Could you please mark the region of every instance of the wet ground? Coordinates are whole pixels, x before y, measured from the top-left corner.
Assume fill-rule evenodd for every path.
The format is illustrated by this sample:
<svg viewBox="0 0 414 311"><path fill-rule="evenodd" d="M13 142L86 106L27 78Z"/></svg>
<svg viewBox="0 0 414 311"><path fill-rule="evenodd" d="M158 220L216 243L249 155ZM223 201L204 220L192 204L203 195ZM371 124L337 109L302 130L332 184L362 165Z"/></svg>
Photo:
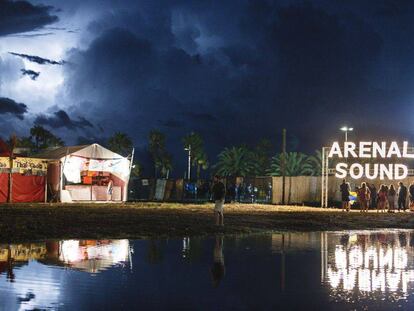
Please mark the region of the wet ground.
<svg viewBox="0 0 414 311"><path fill-rule="evenodd" d="M327 209L299 206L282 206L251 204L225 204L225 228L217 228L214 224L212 204L197 205L193 204L157 203L128 203L126 204L30 204L0 205L0 242L85 238L92 239L113 238L127 238L131 239L146 238L196 236L207 236L219 233L232 234L246 234L262 232L289 231L307 231L392 228L414 229L414 216L413 212L397 213L379 213L373 211L366 214L355 211L347 213L337 209Z"/></svg>

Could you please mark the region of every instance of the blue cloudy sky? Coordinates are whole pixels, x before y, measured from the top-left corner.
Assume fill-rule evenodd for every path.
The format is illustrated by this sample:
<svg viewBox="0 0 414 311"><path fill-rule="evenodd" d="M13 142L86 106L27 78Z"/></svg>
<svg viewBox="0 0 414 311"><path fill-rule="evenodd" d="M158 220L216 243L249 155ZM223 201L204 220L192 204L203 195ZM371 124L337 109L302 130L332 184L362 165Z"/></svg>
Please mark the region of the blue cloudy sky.
<svg viewBox="0 0 414 311"><path fill-rule="evenodd" d="M414 2L405 0L358 1L354 0L276 1L183 1L127 1L92 0L80 1L37 0L25 1L0 0L0 126L4 137L14 132L25 136L34 122L52 130L70 145L87 140L103 140L117 130L130 134L138 148L144 148L149 130L158 128L168 134L168 144L177 158L182 156L180 137L193 130L204 135L211 158L225 146L244 143L252 145L263 137L270 138L278 147L281 128L287 127L289 135L289 149L294 150L314 150L341 135L337 129L344 124L354 125L356 138L369 137L374 139L388 137L411 139L414 133L413 117L414 75Z"/></svg>

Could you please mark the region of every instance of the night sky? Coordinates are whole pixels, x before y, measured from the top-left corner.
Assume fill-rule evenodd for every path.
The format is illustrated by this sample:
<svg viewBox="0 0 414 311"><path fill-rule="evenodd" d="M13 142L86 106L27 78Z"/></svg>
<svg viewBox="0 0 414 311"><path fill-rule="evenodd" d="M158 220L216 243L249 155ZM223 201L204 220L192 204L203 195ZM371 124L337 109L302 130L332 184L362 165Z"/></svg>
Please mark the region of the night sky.
<svg viewBox="0 0 414 311"><path fill-rule="evenodd" d="M288 151L311 151L342 137L339 127L349 124L355 128L352 139L368 138L375 140L386 138L406 139L414 143L414 87L414 1L405 0L241 1L173 1L46 0L18 1L0 0L0 120L1 136L6 137L12 132L26 136L33 123L42 125L64 139L67 144L89 141L102 141L116 131L128 132L139 151L146 148L148 131L157 128L167 133L168 146L175 159L185 165L185 154L180 138L191 131L199 132L205 139L209 156L214 161L216 154L226 146L244 144L253 145L262 138L272 139L276 154L280 149L281 128L286 127L288 132Z"/></svg>

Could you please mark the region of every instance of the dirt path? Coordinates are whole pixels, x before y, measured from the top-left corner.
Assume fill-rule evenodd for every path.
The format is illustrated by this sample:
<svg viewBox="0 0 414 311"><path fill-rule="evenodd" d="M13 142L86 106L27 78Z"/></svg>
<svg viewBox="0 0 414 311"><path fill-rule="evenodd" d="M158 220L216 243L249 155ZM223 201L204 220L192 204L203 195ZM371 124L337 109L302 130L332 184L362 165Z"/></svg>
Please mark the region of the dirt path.
<svg viewBox="0 0 414 311"><path fill-rule="evenodd" d="M255 205L245 205L229 204L225 206L225 225L224 229L213 226L212 204L203 205L164 203L128 203L126 204L30 204L0 205L0 242L32 241L36 240L80 238L84 239L162 237L193 236L209 235L221 232L228 234L234 234L286 230L305 231L361 229L386 228L403 228L414 229L414 213L407 212L394 214L370 212L362 215L358 210L346 213L336 209L325 209L306 207Z"/></svg>

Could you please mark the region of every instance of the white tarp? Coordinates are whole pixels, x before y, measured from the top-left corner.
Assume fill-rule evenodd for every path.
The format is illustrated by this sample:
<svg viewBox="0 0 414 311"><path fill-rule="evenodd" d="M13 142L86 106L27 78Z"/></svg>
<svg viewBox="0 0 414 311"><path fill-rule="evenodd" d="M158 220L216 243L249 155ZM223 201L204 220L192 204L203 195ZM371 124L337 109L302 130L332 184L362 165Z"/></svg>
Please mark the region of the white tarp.
<svg viewBox="0 0 414 311"><path fill-rule="evenodd" d="M67 180L72 183L81 183L81 171L92 171L107 172L112 174L124 181L127 182L129 178L129 169L130 161L126 158L106 160L88 159L76 156L68 155L63 162L63 172Z"/></svg>
<svg viewBox="0 0 414 311"><path fill-rule="evenodd" d="M65 160L64 158L63 165L63 173L66 178L67 181L73 183L81 183L81 171L85 169L87 159L85 158L78 157L74 156L67 156Z"/></svg>
<svg viewBox="0 0 414 311"><path fill-rule="evenodd" d="M88 170L91 171L99 171L112 173L114 175L125 181L128 181L129 177L130 166L130 162L129 160L125 158L120 158L122 159L104 160L98 160L92 159L90 160Z"/></svg>
<svg viewBox="0 0 414 311"><path fill-rule="evenodd" d="M71 155L76 156L93 159L111 160L116 159L124 159L124 157L101 146L97 144L91 144L93 145L86 146L86 147L71 153Z"/></svg>

